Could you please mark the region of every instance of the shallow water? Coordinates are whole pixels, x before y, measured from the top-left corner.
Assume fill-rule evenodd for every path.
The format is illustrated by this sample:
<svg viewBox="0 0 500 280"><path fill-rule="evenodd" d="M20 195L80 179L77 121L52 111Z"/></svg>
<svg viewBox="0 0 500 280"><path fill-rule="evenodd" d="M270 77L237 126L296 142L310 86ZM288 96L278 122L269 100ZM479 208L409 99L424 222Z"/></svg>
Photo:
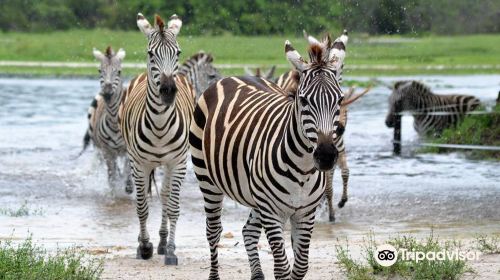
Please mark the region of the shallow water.
<svg viewBox="0 0 500 280"><path fill-rule="evenodd" d="M93 95L98 91L98 81L89 80L0 79L0 238L23 238L30 234L37 240L50 245L120 246L135 247L139 228L133 198L124 194L122 189L111 190L108 186L104 168L94 150L90 149L78 159L73 158L79 153L86 126L86 111ZM337 223L329 224L324 209L319 210L315 238L329 238L333 236L365 234L369 230L384 233L425 231L432 227L444 234L500 233L500 163L470 160L459 154L414 154L417 136L412 127L412 117L403 117L403 157L392 157L392 131L384 126L389 90L381 86L375 88L366 96L351 107L346 134L348 161L350 167L349 200L343 209L337 209ZM181 216L177 231L178 248L184 251L206 249L202 200L191 167L182 190ZM439 93L464 93L476 95L486 104L494 104L500 85L500 75L481 75L477 76L418 76ZM224 230L239 234L249 211L228 200L225 207ZM155 194L150 214L149 230L154 242L158 241L156 232L159 228L160 212L158 199ZM337 170L334 182L336 203L341 194L341 180ZM28 216L14 217L8 213L23 208L28 211ZM380 79L388 83L410 77L391 77Z"/></svg>

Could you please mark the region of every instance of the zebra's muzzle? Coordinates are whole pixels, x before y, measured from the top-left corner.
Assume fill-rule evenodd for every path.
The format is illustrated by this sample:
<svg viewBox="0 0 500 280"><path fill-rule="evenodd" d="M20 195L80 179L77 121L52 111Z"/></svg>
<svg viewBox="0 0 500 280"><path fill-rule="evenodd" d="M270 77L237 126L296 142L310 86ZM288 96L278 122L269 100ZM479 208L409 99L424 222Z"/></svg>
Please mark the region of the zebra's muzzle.
<svg viewBox="0 0 500 280"><path fill-rule="evenodd" d="M169 106L173 104L175 100L177 89L173 76L167 76L162 74L160 81L160 86L159 90L160 96L164 104L164 105Z"/></svg>
<svg viewBox="0 0 500 280"><path fill-rule="evenodd" d="M313 153L314 163L316 168L321 171L328 171L332 169L337 161L338 157L338 151L333 143L320 143L317 147Z"/></svg>
<svg viewBox="0 0 500 280"><path fill-rule="evenodd" d="M107 103L110 100L113 93L112 83L105 83L103 87L102 88L102 92L101 94Z"/></svg>

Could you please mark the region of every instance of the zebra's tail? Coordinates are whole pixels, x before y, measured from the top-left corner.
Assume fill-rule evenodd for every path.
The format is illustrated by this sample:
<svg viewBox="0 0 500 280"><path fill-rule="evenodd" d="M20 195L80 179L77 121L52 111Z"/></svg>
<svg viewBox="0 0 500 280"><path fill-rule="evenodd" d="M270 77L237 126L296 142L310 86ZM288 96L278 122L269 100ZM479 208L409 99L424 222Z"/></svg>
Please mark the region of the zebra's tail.
<svg viewBox="0 0 500 280"><path fill-rule="evenodd" d="M81 151L80 152L74 159L78 159L85 151L88 147L90 143L91 137L88 129L87 129L83 139L83 146Z"/></svg>
<svg viewBox="0 0 500 280"><path fill-rule="evenodd" d="M161 199L157 184L156 185L155 175L154 177L155 173L154 170L153 170L150 175L150 182L149 189L147 191L149 195L151 198L151 200L153 196L152 193L152 185L154 185L155 189L159 199L161 200Z"/></svg>

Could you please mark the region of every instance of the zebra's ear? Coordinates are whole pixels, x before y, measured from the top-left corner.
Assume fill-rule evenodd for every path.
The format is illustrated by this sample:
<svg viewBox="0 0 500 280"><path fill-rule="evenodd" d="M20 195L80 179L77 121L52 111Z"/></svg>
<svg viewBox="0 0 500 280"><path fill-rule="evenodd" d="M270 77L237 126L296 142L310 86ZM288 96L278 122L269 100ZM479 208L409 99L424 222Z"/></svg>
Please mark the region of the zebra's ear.
<svg viewBox="0 0 500 280"><path fill-rule="evenodd" d="M93 48L93 54L96 59L100 61L102 61L104 58L105 57L104 54L95 48Z"/></svg>
<svg viewBox="0 0 500 280"><path fill-rule="evenodd" d="M296 50L292 47L291 43L287 40L286 39L285 46L285 53L288 60L297 70L301 72L305 70L306 69L308 65L307 63Z"/></svg>
<svg viewBox="0 0 500 280"><path fill-rule="evenodd" d="M173 14L170 18L170 19L167 25L169 30L171 30L174 35L177 36L182 26L182 22L180 18L175 14Z"/></svg>
<svg viewBox="0 0 500 280"><path fill-rule="evenodd" d="M121 48L120 48L117 53L116 56L120 61L123 61L124 57L125 59L126 54L125 50Z"/></svg>
<svg viewBox="0 0 500 280"><path fill-rule="evenodd" d="M151 25L144 16L140 13L138 13L137 18L137 25L141 32L145 34L147 36L149 36L153 30L152 26Z"/></svg>
<svg viewBox="0 0 500 280"><path fill-rule="evenodd" d="M306 31L307 30L303 30L303 34L305 39L306 39L309 44L309 45L320 44L320 43L317 39L312 36L309 35Z"/></svg>

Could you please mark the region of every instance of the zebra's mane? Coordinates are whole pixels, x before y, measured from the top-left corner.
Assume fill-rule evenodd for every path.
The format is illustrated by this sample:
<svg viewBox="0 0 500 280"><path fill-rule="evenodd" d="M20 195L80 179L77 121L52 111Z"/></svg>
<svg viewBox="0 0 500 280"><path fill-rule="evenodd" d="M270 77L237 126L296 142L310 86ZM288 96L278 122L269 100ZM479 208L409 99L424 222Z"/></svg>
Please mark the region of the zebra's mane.
<svg viewBox="0 0 500 280"><path fill-rule="evenodd" d="M114 53L111 46L108 46L106 49L105 54L108 59L111 59L114 55Z"/></svg>
<svg viewBox="0 0 500 280"><path fill-rule="evenodd" d="M411 93L421 95L434 95L430 88L421 82L413 80L414 81L411 80L407 81L399 81L394 84L394 89L401 92L402 93Z"/></svg>

